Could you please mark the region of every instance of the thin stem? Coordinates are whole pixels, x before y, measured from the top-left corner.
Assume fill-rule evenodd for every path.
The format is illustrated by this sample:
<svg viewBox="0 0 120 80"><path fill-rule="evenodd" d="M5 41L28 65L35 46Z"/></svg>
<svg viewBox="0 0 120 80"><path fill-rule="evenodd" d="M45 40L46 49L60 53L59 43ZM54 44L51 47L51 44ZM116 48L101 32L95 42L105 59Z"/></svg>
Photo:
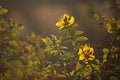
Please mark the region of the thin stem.
<svg viewBox="0 0 120 80"><path fill-rule="evenodd" d="M114 34L111 41L110 45L108 49L109 50L107 58L107 62L109 62L109 55L110 55L112 50L111 50L115 40L118 32L118 27Z"/></svg>
<svg viewBox="0 0 120 80"><path fill-rule="evenodd" d="M104 73L103 75L104 71L104 66L105 66L109 64L107 62L110 62L110 55L112 50L111 50L115 40L118 33L118 27L114 34L111 41L110 45L108 49L109 50L107 58L106 57L107 60L106 65L104 63L102 67L101 65L101 75L103 79L104 77Z"/></svg>

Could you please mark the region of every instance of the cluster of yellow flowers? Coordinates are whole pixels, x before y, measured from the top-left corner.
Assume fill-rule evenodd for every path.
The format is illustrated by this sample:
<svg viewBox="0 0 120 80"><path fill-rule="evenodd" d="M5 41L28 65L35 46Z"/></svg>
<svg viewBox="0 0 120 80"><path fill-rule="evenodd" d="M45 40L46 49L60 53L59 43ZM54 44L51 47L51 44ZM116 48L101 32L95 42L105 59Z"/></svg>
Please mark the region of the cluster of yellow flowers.
<svg viewBox="0 0 120 80"><path fill-rule="evenodd" d="M93 56L94 50L92 46L91 48L89 44L85 44L85 45L80 48L79 48L78 52L79 58L79 60L81 60L85 63L87 64L88 62L93 60L95 58L94 54Z"/></svg>

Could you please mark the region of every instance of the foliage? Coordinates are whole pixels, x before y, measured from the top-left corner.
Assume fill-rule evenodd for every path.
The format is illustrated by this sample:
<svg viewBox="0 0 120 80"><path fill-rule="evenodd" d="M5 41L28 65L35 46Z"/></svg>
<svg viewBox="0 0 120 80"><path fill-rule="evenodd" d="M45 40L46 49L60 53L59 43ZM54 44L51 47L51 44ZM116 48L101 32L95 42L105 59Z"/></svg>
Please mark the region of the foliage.
<svg viewBox="0 0 120 80"><path fill-rule="evenodd" d="M24 26L20 24L16 24L11 18L8 20L3 17L0 17L0 79L3 80L119 80L120 78L120 63L119 65L120 59L120 48L118 44L119 44L120 38L120 19L102 17L95 13L95 17L98 22L99 23L103 25L108 33L111 37L111 42L108 48L102 48L104 49L100 52L102 56L101 58L94 57L96 53L93 46L84 42L88 39L87 37L83 35L83 31L77 29L78 24L75 21L74 17L67 14L64 14L60 20L60 21L56 23L56 26L58 26L61 35L59 36L53 35L49 36L45 36L37 35L33 32L28 36L20 38L21 31L24 29ZM0 15L4 15L7 11L7 9L3 8L0 5ZM65 45L69 43L71 47L72 45L72 52L70 49L68 45ZM83 42L86 44L81 43Z"/></svg>

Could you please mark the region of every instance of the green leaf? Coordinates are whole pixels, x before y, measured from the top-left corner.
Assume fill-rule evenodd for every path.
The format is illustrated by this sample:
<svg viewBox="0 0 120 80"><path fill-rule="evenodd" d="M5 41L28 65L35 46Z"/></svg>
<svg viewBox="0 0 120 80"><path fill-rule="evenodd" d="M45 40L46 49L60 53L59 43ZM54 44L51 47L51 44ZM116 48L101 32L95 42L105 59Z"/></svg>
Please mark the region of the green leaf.
<svg viewBox="0 0 120 80"><path fill-rule="evenodd" d="M108 55L109 54L105 53L103 55L103 59L106 59Z"/></svg>
<svg viewBox="0 0 120 80"><path fill-rule="evenodd" d="M73 76L75 72L75 70L74 70L70 72L70 75Z"/></svg>
<svg viewBox="0 0 120 80"><path fill-rule="evenodd" d="M63 41L69 41L67 40L72 39L70 38L72 37L67 34L63 35L61 37L62 42Z"/></svg>
<svg viewBox="0 0 120 80"><path fill-rule="evenodd" d="M75 35L79 35L83 33L83 31L77 31L76 30Z"/></svg>
<svg viewBox="0 0 120 80"><path fill-rule="evenodd" d="M80 26L76 23L71 26L75 27Z"/></svg>
<svg viewBox="0 0 120 80"><path fill-rule="evenodd" d="M76 70L79 70L81 67L80 63L78 61L76 65Z"/></svg>
<svg viewBox="0 0 120 80"><path fill-rule="evenodd" d="M54 72L54 74L58 73L55 71L57 70L52 71Z"/></svg>
<svg viewBox="0 0 120 80"><path fill-rule="evenodd" d="M107 61L107 59L103 59L102 63L106 63Z"/></svg>
<svg viewBox="0 0 120 80"><path fill-rule="evenodd" d="M66 36L62 36L62 39L61 40L65 42L72 42L71 37L72 36L67 35Z"/></svg>
<svg viewBox="0 0 120 80"><path fill-rule="evenodd" d="M110 51L106 48L103 49L104 54L103 55L103 59L106 59L108 55L109 52Z"/></svg>
<svg viewBox="0 0 120 80"><path fill-rule="evenodd" d="M104 49L102 50L104 53L108 53L110 51L106 48L102 48Z"/></svg>
<svg viewBox="0 0 120 80"><path fill-rule="evenodd" d="M64 66L68 66L67 65L64 61L63 64Z"/></svg>
<svg viewBox="0 0 120 80"><path fill-rule="evenodd" d="M41 38L41 39L47 46L48 40L47 38Z"/></svg>
<svg viewBox="0 0 120 80"><path fill-rule="evenodd" d="M100 66L98 65L97 64L95 68L97 71L100 70Z"/></svg>
<svg viewBox="0 0 120 80"><path fill-rule="evenodd" d="M100 60L99 59L95 59L95 62L98 64L100 64Z"/></svg>
<svg viewBox="0 0 120 80"><path fill-rule="evenodd" d="M91 63L92 67L94 67L95 69L96 65L96 64Z"/></svg>
<svg viewBox="0 0 120 80"><path fill-rule="evenodd" d="M9 42L11 46L12 45L16 47L18 47L18 43L14 40L13 40Z"/></svg>
<svg viewBox="0 0 120 80"><path fill-rule="evenodd" d="M76 43L74 42L76 41L72 41L72 44L74 47Z"/></svg>
<svg viewBox="0 0 120 80"><path fill-rule="evenodd" d="M67 77L63 74L58 74L57 77L60 78L64 78Z"/></svg>
<svg viewBox="0 0 120 80"><path fill-rule="evenodd" d="M62 66L58 63L57 63L53 65L60 67L58 66Z"/></svg>
<svg viewBox="0 0 120 80"><path fill-rule="evenodd" d="M68 49L68 47L64 46L60 46L61 49Z"/></svg>
<svg viewBox="0 0 120 80"><path fill-rule="evenodd" d="M81 37L77 37L76 40L77 41L84 41L88 40L88 38L84 36L79 36Z"/></svg>
<svg viewBox="0 0 120 80"><path fill-rule="evenodd" d="M50 53L50 55L58 53L58 51L56 50L51 50Z"/></svg>
<svg viewBox="0 0 120 80"><path fill-rule="evenodd" d="M94 69L98 71L99 69L100 71L100 65L99 64L95 65L97 64L91 64Z"/></svg>

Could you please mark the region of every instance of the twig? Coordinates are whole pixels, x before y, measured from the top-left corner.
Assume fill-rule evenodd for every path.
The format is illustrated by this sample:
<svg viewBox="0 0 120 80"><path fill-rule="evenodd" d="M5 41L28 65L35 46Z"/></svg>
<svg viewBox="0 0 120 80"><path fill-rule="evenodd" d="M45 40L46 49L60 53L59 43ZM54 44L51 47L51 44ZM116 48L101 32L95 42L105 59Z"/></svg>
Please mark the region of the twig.
<svg viewBox="0 0 120 80"><path fill-rule="evenodd" d="M114 34L111 41L110 45L108 49L109 50L108 55L106 59L107 59L107 62L109 62L109 55L110 55L112 50L111 50L115 40L118 32L118 27Z"/></svg>

